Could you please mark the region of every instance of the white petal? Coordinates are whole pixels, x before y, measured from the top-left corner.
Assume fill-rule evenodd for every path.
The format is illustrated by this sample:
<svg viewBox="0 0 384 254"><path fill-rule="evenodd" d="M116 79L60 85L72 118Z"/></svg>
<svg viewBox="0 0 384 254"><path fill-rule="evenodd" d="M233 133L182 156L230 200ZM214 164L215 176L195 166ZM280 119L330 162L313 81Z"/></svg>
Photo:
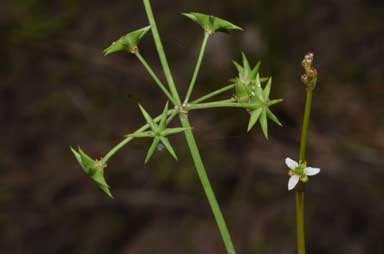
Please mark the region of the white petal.
<svg viewBox="0 0 384 254"><path fill-rule="evenodd" d="M320 168L307 167L304 169L304 173L308 176L312 176L318 174L320 172Z"/></svg>
<svg viewBox="0 0 384 254"><path fill-rule="evenodd" d="M296 168L297 166L298 168L298 163L295 161L289 158L287 158L286 157L285 162L288 168L292 169L292 170Z"/></svg>
<svg viewBox="0 0 384 254"><path fill-rule="evenodd" d="M300 177L297 175L293 175L289 178L288 185L288 190L291 190L295 188L295 187L299 181Z"/></svg>

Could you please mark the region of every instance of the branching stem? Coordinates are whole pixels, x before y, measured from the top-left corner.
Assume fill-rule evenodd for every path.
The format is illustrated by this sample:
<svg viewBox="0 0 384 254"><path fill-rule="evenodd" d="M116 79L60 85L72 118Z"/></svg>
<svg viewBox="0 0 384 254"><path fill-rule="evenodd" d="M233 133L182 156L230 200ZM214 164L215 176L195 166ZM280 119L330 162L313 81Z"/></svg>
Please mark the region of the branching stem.
<svg viewBox="0 0 384 254"><path fill-rule="evenodd" d="M193 104L197 104L207 100L211 98L221 94L227 91L232 90L234 89L235 85L233 84L231 85L229 85L222 88L214 91L195 100L190 103Z"/></svg>
<svg viewBox="0 0 384 254"><path fill-rule="evenodd" d="M187 110L197 110L213 108L242 108L253 109L258 108L263 106L264 105L260 104L240 103L236 102L236 98L231 98L233 99L229 99L220 101L204 103L194 104L188 104L186 107Z"/></svg>
<svg viewBox="0 0 384 254"><path fill-rule="evenodd" d="M150 0L143 0L144 5L147 15L149 22L151 26L152 33L157 50L157 51L159 55L160 61L163 68L166 79L171 92L177 104L181 104L181 101L175 85L173 77L170 70L167 58L164 51L164 48L161 41L156 22L153 13L151 5Z"/></svg>
<svg viewBox="0 0 384 254"><path fill-rule="evenodd" d="M186 97L184 101L184 104L188 103L197 79L203 58L207 45L207 44L210 34L207 32L204 33L204 38L202 44L199 55L194 71L193 76L188 89Z"/></svg>
<svg viewBox="0 0 384 254"><path fill-rule="evenodd" d="M174 105L177 105L174 99L168 90L160 80L143 56L141 55L139 51L136 51L135 54L136 56L143 65L155 82L167 97Z"/></svg>

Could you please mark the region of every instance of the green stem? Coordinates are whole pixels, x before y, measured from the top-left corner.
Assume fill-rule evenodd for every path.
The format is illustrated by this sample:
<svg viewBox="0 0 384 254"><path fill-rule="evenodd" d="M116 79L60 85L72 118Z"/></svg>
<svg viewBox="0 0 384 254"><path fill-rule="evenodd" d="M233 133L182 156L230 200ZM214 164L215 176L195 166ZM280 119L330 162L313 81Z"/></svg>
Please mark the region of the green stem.
<svg viewBox="0 0 384 254"><path fill-rule="evenodd" d="M313 90L311 89L307 89L306 101L305 108L303 123L301 135L300 144L300 153L299 160L305 163L306 159L306 150L308 133L310 118L312 102Z"/></svg>
<svg viewBox="0 0 384 254"><path fill-rule="evenodd" d="M114 155L127 144L135 138L133 137L127 137L119 143L110 150L102 159L102 161L106 164L110 158ZM172 109L168 111L168 115L170 115L170 116L167 121L167 124L169 124L177 114L177 111L173 109ZM150 127L149 124L146 124L142 126L142 127L135 131L135 133L141 132L145 131ZM156 122L160 121L162 116L161 114L154 119L155 123Z"/></svg>
<svg viewBox="0 0 384 254"><path fill-rule="evenodd" d="M176 100L177 104L181 104L181 101L174 82L173 77L170 70L167 58L165 54L163 46L160 37L155 19L153 13L152 8L150 2L150 0L143 0L143 1L149 22L151 26L152 33L157 50L160 60L161 64L163 68L166 79L169 87L174 99Z"/></svg>
<svg viewBox="0 0 384 254"><path fill-rule="evenodd" d="M231 85L229 85L222 88L214 91L195 100L191 102L191 104L195 104L200 103L209 99L225 92L233 89L236 86L233 84Z"/></svg>
<svg viewBox="0 0 384 254"><path fill-rule="evenodd" d="M193 91L201 65L205 52L207 45L207 44L210 34L207 32L204 33L204 38L202 44L199 55L194 71L193 76L188 89L186 97L184 101L185 104L188 103L188 102Z"/></svg>
<svg viewBox="0 0 384 254"><path fill-rule="evenodd" d="M259 104L241 103L236 102L236 99L232 99L224 100L220 101L204 103L194 104L187 104L185 107L186 110L197 110L213 108L240 108L255 109L260 107L263 105Z"/></svg>
<svg viewBox="0 0 384 254"><path fill-rule="evenodd" d="M185 131L185 136L193 159L198 175L203 187L217 224L226 248L228 254L235 254L234 246L233 245L230 234L219 206L209 180L196 143L192 130L189 129ZM191 128L188 118L186 114L179 114L180 118L183 128Z"/></svg>
<svg viewBox="0 0 384 254"><path fill-rule="evenodd" d="M297 233L297 253L300 254L305 254L305 241L304 220L304 192L302 188L302 186L298 186L298 187L296 191L296 213Z"/></svg>
<svg viewBox="0 0 384 254"><path fill-rule="evenodd" d="M233 245L228 230L221 212L212 189L209 181L197 147L193 134L191 130L186 130L185 134L199 177L201 181L216 220L228 253L229 254L233 254L235 253ZM166 78L171 92L173 96L177 103L181 106L181 101L174 82L173 77L169 68L168 62L162 45L157 27L153 14L152 8L149 0L143 0L145 8L151 28L153 36L159 56L164 72ZM180 119L183 127L187 128L191 128L188 118L184 113L180 113Z"/></svg>
<svg viewBox="0 0 384 254"><path fill-rule="evenodd" d="M155 82L163 92L174 105L177 105L174 99L168 90L160 80L148 63L140 53L138 50L135 54L136 56L143 65Z"/></svg>
<svg viewBox="0 0 384 254"><path fill-rule="evenodd" d="M304 210L304 184L300 182L296 189L296 213L297 235L297 254L305 254L305 233ZM313 89L307 88L305 108L303 123L302 128L300 143L300 150L299 161L302 163L306 162L306 149L308 137L308 132L311 112L312 102Z"/></svg>

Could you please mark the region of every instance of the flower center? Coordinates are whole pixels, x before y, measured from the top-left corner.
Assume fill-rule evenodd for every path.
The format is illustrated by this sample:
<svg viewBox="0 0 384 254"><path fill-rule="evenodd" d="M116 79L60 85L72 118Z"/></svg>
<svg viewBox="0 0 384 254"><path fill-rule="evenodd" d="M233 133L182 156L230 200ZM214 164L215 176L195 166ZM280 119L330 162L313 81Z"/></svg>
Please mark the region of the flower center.
<svg viewBox="0 0 384 254"><path fill-rule="evenodd" d="M299 163L299 165L293 170L295 174L303 177L304 175L305 177L305 173L306 163Z"/></svg>

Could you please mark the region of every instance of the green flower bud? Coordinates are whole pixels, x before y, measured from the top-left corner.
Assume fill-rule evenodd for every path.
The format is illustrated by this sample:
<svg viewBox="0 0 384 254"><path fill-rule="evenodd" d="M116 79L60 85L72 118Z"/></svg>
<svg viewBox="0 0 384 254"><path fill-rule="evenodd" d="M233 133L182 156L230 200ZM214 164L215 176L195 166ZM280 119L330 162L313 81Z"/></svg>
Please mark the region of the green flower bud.
<svg viewBox="0 0 384 254"><path fill-rule="evenodd" d="M99 188L103 191L111 198L113 198L113 197L110 191L110 187L107 183L104 177L104 169L106 168L106 164L101 160L94 160L85 153L79 148L78 147L78 151L77 151L71 147L71 151L72 151L75 157L81 166L84 172L97 184Z"/></svg>
<svg viewBox="0 0 384 254"><path fill-rule="evenodd" d="M148 26L143 28L139 29L127 34L127 35L123 36L119 39L111 44L109 47L104 50L104 54L105 56L113 53L126 50L132 53L136 53L138 49L138 45L141 40L148 32L151 28L152 27Z"/></svg>
<svg viewBox="0 0 384 254"><path fill-rule="evenodd" d="M183 15L187 17L193 21L199 24L208 34L212 34L216 32L221 32L228 33L233 30L243 30L242 28L235 25L223 19L210 15L203 14L201 13L192 12L190 13L183 13Z"/></svg>

